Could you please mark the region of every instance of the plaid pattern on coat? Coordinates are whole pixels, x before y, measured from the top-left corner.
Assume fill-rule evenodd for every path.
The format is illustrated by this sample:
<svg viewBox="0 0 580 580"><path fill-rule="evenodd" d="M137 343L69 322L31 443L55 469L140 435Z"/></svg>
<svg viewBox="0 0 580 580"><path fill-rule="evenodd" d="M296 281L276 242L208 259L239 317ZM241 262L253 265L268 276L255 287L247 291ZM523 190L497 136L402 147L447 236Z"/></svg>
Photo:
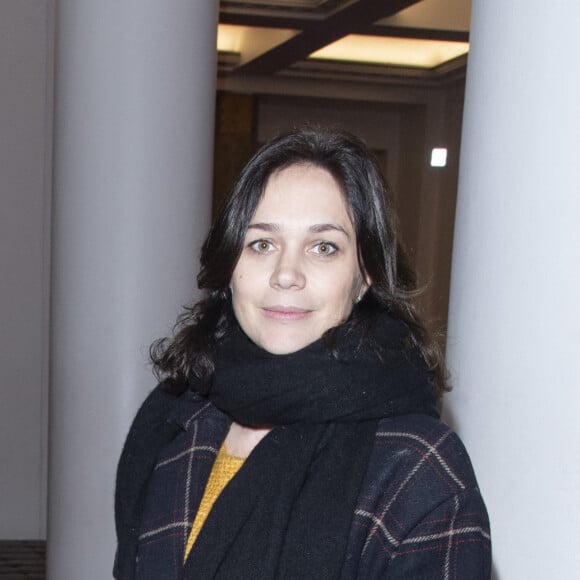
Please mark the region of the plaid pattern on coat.
<svg viewBox="0 0 580 580"><path fill-rule="evenodd" d="M467 453L459 438L441 421L425 415L407 415L380 421L369 463L354 513L341 580L405 579L480 580L491 578L491 553L488 517ZM117 482L116 515L119 546L114 576L120 580L182 579L184 547L216 455L230 425L228 418L206 401L189 393L176 400L157 389L144 404L133 424L120 461Z"/></svg>

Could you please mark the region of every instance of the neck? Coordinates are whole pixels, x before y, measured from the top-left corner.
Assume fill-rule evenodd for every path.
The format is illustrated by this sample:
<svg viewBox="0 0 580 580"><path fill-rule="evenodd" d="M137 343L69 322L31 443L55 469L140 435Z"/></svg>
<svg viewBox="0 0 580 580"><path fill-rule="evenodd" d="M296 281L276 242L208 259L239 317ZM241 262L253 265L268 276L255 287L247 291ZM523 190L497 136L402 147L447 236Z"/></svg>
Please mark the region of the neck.
<svg viewBox="0 0 580 580"><path fill-rule="evenodd" d="M322 338L297 352L285 355L273 355L256 346L239 328L228 332L216 350L216 369L207 393L209 400L238 424L258 428L299 423L320 424L331 422L357 422L410 413L425 413L436 415L436 397L429 372L419 352L412 345L407 326L385 313L374 318L371 326L361 327L342 326L337 328L334 339L335 352L330 352Z"/></svg>
<svg viewBox="0 0 580 580"><path fill-rule="evenodd" d="M224 442L227 453L236 457L243 458L247 458L256 446L269 432L271 428L257 428L244 426L236 422L233 422Z"/></svg>

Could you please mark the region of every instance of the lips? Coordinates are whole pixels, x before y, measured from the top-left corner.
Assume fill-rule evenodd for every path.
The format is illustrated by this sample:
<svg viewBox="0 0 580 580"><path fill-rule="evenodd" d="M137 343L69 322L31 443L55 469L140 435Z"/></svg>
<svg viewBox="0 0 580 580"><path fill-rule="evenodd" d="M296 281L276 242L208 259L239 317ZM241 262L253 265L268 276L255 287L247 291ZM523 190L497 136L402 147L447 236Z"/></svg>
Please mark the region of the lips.
<svg viewBox="0 0 580 580"><path fill-rule="evenodd" d="M303 320L309 316L312 311L310 310L293 306L286 306L276 305L274 306L269 306L262 309L266 317L272 320L283 322L294 322Z"/></svg>

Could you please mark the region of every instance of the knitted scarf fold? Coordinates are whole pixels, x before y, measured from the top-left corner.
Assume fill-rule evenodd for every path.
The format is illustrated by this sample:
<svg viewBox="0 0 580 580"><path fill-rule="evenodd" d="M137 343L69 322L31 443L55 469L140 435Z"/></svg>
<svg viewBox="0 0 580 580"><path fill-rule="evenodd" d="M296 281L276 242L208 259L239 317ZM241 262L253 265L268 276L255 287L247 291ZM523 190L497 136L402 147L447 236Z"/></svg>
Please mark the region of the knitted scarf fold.
<svg viewBox="0 0 580 580"><path fill-rule="evenodd" d="M345 324L335 331L333 353L322 339L295 353L287 355L273 355L256 346L237 328L228 333L217 348L214 380L206 396L211 402L237 422L245 425L274 427L252 452L241 469L217 500L186 562L184 576L204 580L255 580L313 578L324 580L338 578L342 567L355 505L374 441L378 420L387 417L412 413L436 414L436 399L430 374L416 348L411 346L409 331L404 324L383 313L365 330ZM189 386L200 393L205 387L194 382Z"/></svg>

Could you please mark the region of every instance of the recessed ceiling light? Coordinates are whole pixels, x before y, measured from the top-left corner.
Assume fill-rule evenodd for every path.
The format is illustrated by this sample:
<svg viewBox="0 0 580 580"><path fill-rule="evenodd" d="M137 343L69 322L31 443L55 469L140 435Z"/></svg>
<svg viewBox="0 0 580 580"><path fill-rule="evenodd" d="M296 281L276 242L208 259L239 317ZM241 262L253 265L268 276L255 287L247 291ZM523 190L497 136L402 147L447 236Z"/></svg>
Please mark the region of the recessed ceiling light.
<svg viewBox="0 0 580 580"><path fill-rule="evenodd" d="M311 54L309 58L318 59L363 62L377 64L425 68L432 68L467 53L470 45L464 42L456 42L359 35L348 35L343 38Z"/></svg>
<svg viewBox="0 0 580 580"><path fill-rule="evenodd" d="M431 163L430 163L432 167L445 167L447 159L447 148L433 148L431 154Z"/></svg>

